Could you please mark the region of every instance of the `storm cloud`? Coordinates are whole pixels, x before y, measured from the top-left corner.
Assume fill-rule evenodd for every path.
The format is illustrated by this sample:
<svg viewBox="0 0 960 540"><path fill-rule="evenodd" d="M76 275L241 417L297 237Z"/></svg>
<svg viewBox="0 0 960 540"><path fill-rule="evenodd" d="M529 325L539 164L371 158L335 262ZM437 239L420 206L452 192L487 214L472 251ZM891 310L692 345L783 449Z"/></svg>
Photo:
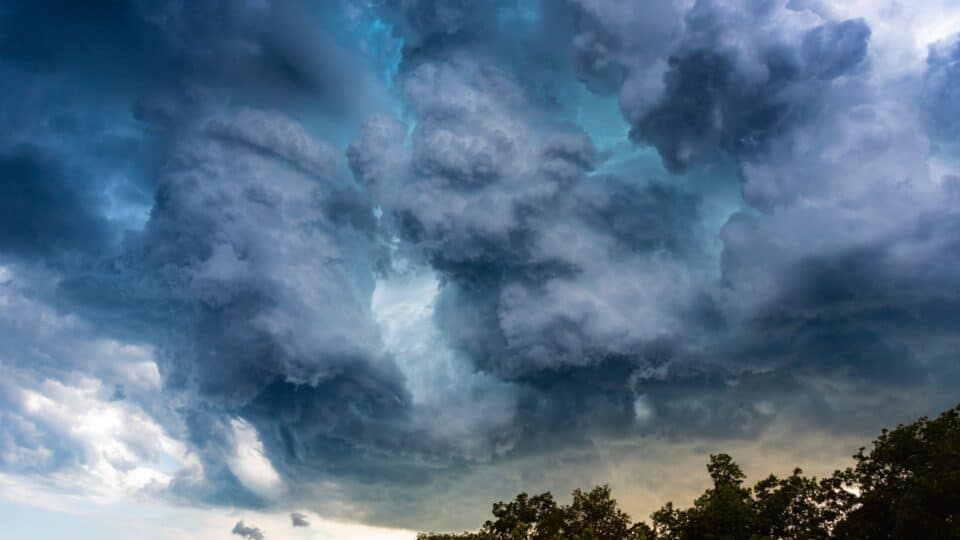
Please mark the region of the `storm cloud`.
<svg viewBox="0 0 960 540"><path fill-rule="evenodd" d="M134 492L177 503L285 510L307 507L320 515L393 525L461 527L469 517L430 509L497 496L519 476L544 486L545 471L570 470L549 481L552 489L611 458L609 447L704 445L764 439L775 429L842 437L949 406L960 387L957 352L960 181L956 35L892 31L888 11L829 2L706 0L680 2L400 0L381 2L169 2L119 0L80 7L70 2L17 3L0 8L0 75L8 87L0 103L0 306L0 363L10 375L0 386L0 470L22 476L97 474ZM71 430L70 409L125 419L114 432ZM262 539L263 531L237 522L233 534ZM294 512L292 526L308 526L305 514Z"/></svg>

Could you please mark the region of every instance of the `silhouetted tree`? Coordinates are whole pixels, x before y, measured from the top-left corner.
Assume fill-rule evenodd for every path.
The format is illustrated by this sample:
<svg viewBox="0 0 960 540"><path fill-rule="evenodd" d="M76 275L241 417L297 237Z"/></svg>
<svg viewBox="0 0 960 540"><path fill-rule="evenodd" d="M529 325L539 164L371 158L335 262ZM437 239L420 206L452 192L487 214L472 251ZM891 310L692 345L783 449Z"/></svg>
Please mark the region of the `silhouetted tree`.
<svg viewBox="0 0 960 540"><path fill-rule="evenodd" d="M821 486L815 479L802 476L802 470L797 467L789 478L781 479L772 475L757 483L753 489L755 513L754 533L758 538L767 539L818 540L829 538L830 512L824 507Z"/></svg>
<svg viewBox="0 0 960 540"><path fill-rule="evenodd" d="M559 508L550 493L546 492L530 498L525 492L518 495L514 501L509 503L500 502L493 504L493 514L496 519L485 523L482 530L492 539L516 539L545 540L558 537L563 531L563 510Z"/></svg>
<svg viewBox="0 0 960 540"><path fill-rule="evenodd" d="M579 488L573 492L573 500L570 506L564 508L564 531L567 538L582 540L618 540L630 538L643 538L639 529L634 529L631 525L631 520L627 514L620 510L616 502L612 497L610 488L606 485L595 487L591 492L584 493Z"/></svg>
<svg viewBox="0 0 960 540"><path fill-rule="evenodd" d="M644 524L632 525L629 516L620 510L607 485L601 485L588 492L578 489L573 492L573 499L570 505L558 506L549 492L530 497L527 493L521 493L512 502L498 502L493 505L494 519L486 522L478 533L447 534L423 533L417 537L421 540L550 540L564 539L575 540L653 540L652 531Z"/></svg>
<svg viewBox="0 0 960 540"><path fill-rule="evenodd" d="M749 490L741 486L746 476L728 454L711 455L707 469L714 483L713 487L696 499L693 507L686 510L678 510L670 503L653 514L654 530L658 537L667 540L683 540L693 538L707 540L748 540L752 537L756 516Z"/></svg>
<svg viewBox="0 0 960 540"><path fill-rule="evenodd" d="M494 519L486 522L480 531L457 534L420 534L420 540L883 540L960 540L960 405L931 420L923 418L890 431L884 429L869 452L862 447L854 457L856 465L822 480L805 477L798 468L786 479L770 475L750 489L744 487L745 475L728 454L711 455L707 469L713 483L688 509L679 509L669 502L652 515L653 529L644 523L631 524L629 516L620 510L607 485L599 486L588 492L574 490L571 505L559 506L549 492L530 497L523 492L510 502L493 504Z"/></svg>
<svg viewBox="0 0 960 540"><path fill-rule="evenodd" d="M828 502L838 515L834 533L835 538L847 540L900 539L960 539L960 405L933 420L923 417L909 425L901 425L891 431L883 430L868 453L862 447L854 457L856 465L834 475L830 488Z"/></svg>

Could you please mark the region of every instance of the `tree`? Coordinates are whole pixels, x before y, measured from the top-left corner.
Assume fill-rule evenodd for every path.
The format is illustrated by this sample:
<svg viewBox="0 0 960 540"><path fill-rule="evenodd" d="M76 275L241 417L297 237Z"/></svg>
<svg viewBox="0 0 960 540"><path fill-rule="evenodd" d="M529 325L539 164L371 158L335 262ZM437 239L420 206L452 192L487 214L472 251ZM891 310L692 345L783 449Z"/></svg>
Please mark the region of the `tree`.
<svg viewBox="0 0 960 540"><path fill-rule="evenodd" d="M749 490L741 486L746 476L728 454L711 455L707 469L714 483L713 487L696 499L693 507L686 510L676 510L670 502L653 515L654 530L658 538L666 540L683 540L692 539L715 540L750 540L753 536L753 530L756 516Z"/></svg>
<svg viewBox="0 0 960 540"><path fill-rule="evenodd" d="M486 521L480 531L475 533L448 534L422 533L417 538L422 540L653 540L652 531L644 524L632 525L629 516L620 510L607 485L601 485L588 492L578 489L573 492L571 505L558 506L549 491L532 497L523 492L510 502L498 502L493 505L493 514L495 519Z"/></svg>
<svg viewBox="0 0 960 540"><path fill-rule="evenodd" d="M609 485L596 486L592 491L585 493L578 489L573 492L573 500L570 506L564 508L564 531L568 538L580 540L618 540L634 538L633 533L640 534L640 530L634 530L628 515L619 509L616 501L612 497Z"/></svg>
<svg viewBox="0 0 960 540"><path fill-rule="evenodd" d="M855 456L856 466L836 473L832 481L828 502L836 511L838 518L834 532L834 538L856 540L889 539L960 539L960 405L931 420L925 417L907 425L901 425L891 431L883 430L868 453L862 447Z"/></svg>
<svg viewBox="0 0 960 540"><path fill-rule="evenodd" d="M620 510L607 485L599 486L588 492L574 490L571 505L558 506L549 492L530 497L523 492L510 502L493 504L494 519L486 522L479 532L455 534L420 534L420 540L880 540L928 539L933 540L960 540L960 405L931 420L925 417L891 431L883 430L868 453L863 447L854 455L855 465L822 480L805 477L798 468L786 479L770 475L750 489L744 487L745 475L728 454L711 455L707 468L713 483L688 509L679 509L669 502L652 515L653 529L644 523L631 524L629 516Z"/></svg>
<svg viewBox="0 0 960 540"><path fill-rule="evenodd" d="M816 540L829 539L829 514L822 504L821 485L814 479L802 476L802 469L796 468L791 476L783 480L771 475L757 483L753 489L754 503L756 514L754 528L754 533L758 538L769 539Z"/></svg>
<svg viewBox="0 0 960 540"><path fill-rule="evenodd" d="M482 531L488 534L490 539L517 540L523 539L530 540L548 540L554 538L563 530L563 511L557 505L550 492L546 492L530 498L525 492L518 495L514 501L509 503L500 502L493 504L493 514L496 519L485 523Z"/></svg>

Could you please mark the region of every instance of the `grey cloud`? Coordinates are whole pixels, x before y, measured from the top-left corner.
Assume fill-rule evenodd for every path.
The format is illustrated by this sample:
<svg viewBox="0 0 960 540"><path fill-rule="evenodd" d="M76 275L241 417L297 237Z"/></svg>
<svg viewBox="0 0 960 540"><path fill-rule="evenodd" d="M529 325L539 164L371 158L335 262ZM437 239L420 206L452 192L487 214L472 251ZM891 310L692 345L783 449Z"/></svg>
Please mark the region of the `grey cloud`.
<svg viewBox="0 0 960 540"><path fill-rule="evenodd" d="M806 33L802 39L802 55L808 72L823 80L829 80L852 72L866 57L866 44L870 35L870 29L862 19L837 22L830 21L814 28Z"/></svg>
<svg viewBox="0 0 960 540"><path fill-rule="evenodd" d="M570 42L574 55L574 65L578 77L592 90L604 93L616 93L632 72L648 74L657 69L663 54L680 33L682 26L682 4L677 2L661 1L638 3L626 3L607 0L572 0L566 3L574 21L574 35Z"/></svg>
<svg viewBox="0 0 960 540"><path fill-rule="evenodd" d="M879 89L851 88L859 98L852 101L839 94L825 96L825 107L767 143L767 148L741 159L744 200L761 211L735 213L723 228L724 309L735 330L730 348L721 355L726 364L768 369L788 376L793 381L789 393L798 417L841 432L863 429L863 424L844 422L850 409L870 402L880 417L896 416L898 410L940 407L951 400L940 390L933 391L931 374L949 371L940 354L951 347L938 329L953 318L953 299L941 292L955 287L955 279L935 270L953 257L930 247L955 243L955 212L945 205L950 187L930 168L931 139L925 131L924 104L910 104L900 86ZM856 392L858 400L836 398L843 393ZM919 387L929 388L922 400L915 395ZM882 217L897 215L895 222Z"/></svg>
<svg viewBox="0 0 960 540"><path fill-rule="evenodd" d="M184 147L160 182L160 201L141 241L144 256L164 272L162 277L182 299L196 301L211 312L209 324L220 326L220 314L233 314L251 325L234 337L243 341L258 340L271 335L300 335L294 326L306 323L323 329L300 342L251 345L250 352L267 346L275 363L288 354L291 361L336 362L353 357L366 358L376 356L377 333L361 300L371 286L370 277L356 277L348 270L369 265L368 254L338 240L338 235L348 238L358 233L325 223L320 202L329 188L296 170L331 169L326 162L318 166L312 153L295 168L285 168L285 162L260 158L256 153L245 153L235 144L223 144L201 137ZM317 371L307 365L288 364L281 370L298 382L316 381L330 366ZM320 309L335 298L340 307L335 319ZM277 116L265 125L287 130L296 129ZM303 289L302 276L315 275L319 289ZM294 131L297 143L306 135ZM272 152L284 153L288 147L282 146ZM320 346L314 354L306 350ZM202 182L196 171L203 171ZM306 301L313 294L316 301Z"/></svg>
<svg viewBox="0 0 960 540"><path fill-rule="evenodd" d="M870 29L863 20L832 21L773 2L756 11L744 3L698 2L686 15L683 31L660 39L671 50L662 85L637 80L659 77L657 58L631 63L613 19L630 20L628 8L580 5L582 46L596 56L597 76L619 80L618 63L627 74L620 101L636 139L655 144L670 169L680 171L714 153L727 152L740 162L744 201L767 212L752 220L738 212L724 230L724 278L715 290L706 275L689 271L691 264L709 265L694 197L688 200L654 184L641 189L614 180L591 191L589 173L598 157L577 152L575 138L565 134L523 146L502 135L486 147L421 136L443 128L449 117L470 124L470 110L491 111L473 122L485 127L495 119L497 110L482 99L484 91L504 96L498 107L507 111L533 100L499 81L473 77L460 63L430 70L460 74L431 93L415 93L414 161L455 166L415 168L393 159L405 172L393 178L435 194L433 200L451 199L467 212L430 221L433 210L409 204L402 194L392 202L398 226L447 280L438 303L438 322L448 337L482 369L531 384L586 365L602 366L591 377L609 368L607 358L627 355L639 370L649 361L644 352L652 343L669 342L693 326L701 337L673 352L685 363L699 356L699 346L721 347L707 365L732 383L744 378L743 369L776 370L774 375L748 377L756 383L756 403L777 402L778 396L821 395L809 380L827 377L905 388L923 382L910 344L887 334L889 329L827 314L856 308L814 304L789 315L771 316L762 310L790 301L839 294L833 273L816 278L827 288L819 293L790 271L819 250L842 262L847 251L869 245L893 230L862 228L848 234L827 232L862 218L841 208L850 201L866 204L868 191L849 178L872 178L883 194L874 203L895 210L914 204L927 209L932 202L919 189L913 201L894 195L908 177L923 182L925 143L910 112L889 103L843 97L871 95L856 76L865 70ZM644 390L663 412L660 427L675 422L678 435L719 426L717 434L757 434L771 419L766 405L725 406L735 391L692 384L689 396ZM468 212L491 192L517 193L501 185L516 177L532 188L540 179L523 176L531 169L560 182L545 199L510 199L515 212L501 215L496 228L482 228ZM684 402L717 414L699 416L703 423L684 424ZM820 212L790 206L801 198L828 205ZM525 123L536 123L537 107L526 105ZM506 120L494 128L505 135L517 130ZM477 192L462 189L464 178L476 178ZM866 153L878 158L865 166L854 157ZM474 163L506 163L501 169L468 165ZM756 349L753 339L767 340L766 353ZM619 314L630 313L630 325L617 323ZM369 182L368 167L353 172ZM833 141L833 150L808 141ZM462 95L474 110L456 105ZM833 326L824 327L816 317L828 317ZM454 178L446 185L431 177ZM620 405L599 411L627 411ZM488 159L498 148L502 160ZM888 294L878 289L865 296Z"/></svg>
<svg viewBox="0 0 960 540"><path fill-rule="evenodd" d="M569 37L576 31L574 10L565 2L541 2L537 0L494 0L482 2L470 0L391 0L372 7L372 18L390 23L394 34L403 41L402 56L398 71L400 76L424 63L461 57L484 61L504 71L525 74L518 82L538 103L554 107L569 97L569 82L567 78L576 61Z"/></svg>
<svg viewBox="0 0 960 540"><path fill-rule="evenodd" d="M383 108L385 103L375 86L376 70L359 70L361 52L350 51L314 28L346 16L341 5L320 15L298 3L240 3L194 2L182 6L176 3L118 0L79 7L70 2L48 1L8 7L0 16L3 37L0 46L0 70L11 85L0 104L0 117L10 128L0 139L4 153L22 153L27 143L34 160L41 159L51 175L62 174L70 177L62 193L64 200L82 195L72 218L93 242L108 234L117 239L128 229L140 226L152 202L153 182L174 139L180 136L184 125L229 101L264 104L315 119L319 110L341 117ZM329 148L305 148L291 135L288 147L277 150L288 157L291 152L317 152L312 161L300 159L301 166L326 167L338 153ZM232 130L258 130L255 115L245 113L246 119L229 125ZM57 228L56 214L35 217L36 227ZM276 134L260 132L258 137L274 137L273 141L253 140L249 133L243 138L251 144L277 146ZM88 228L108 212L114 222ZM58 244L50 238L35 242L36 246ZM37 181L38 189L50 181Z"/></svg>
<svg viewBox="0 0 960 540"><path fill-rule="evenodd" d="M403 170L403 163L407 158L407 153L403 149L402 144L407 132L407 126L400 122L388 117L378 115L369 119L363 124L360 136L349 146L346 153L348 157L350 167L355 177L364 185L370 187L376 192L377 188L376 182L381 181L391 180L390 175L395 167L399 175ZM380 148L380 153L374 150Z"/></svg>
<svg viewBox="0 0 960 540"><path fill-rule="evenodd" d="M200 462L198 466L189 466L178 469L169 484L156 491L160 497L186 504L208 504L254 508L266 508L270 502L263 496L249 489L234 473L228 464L235 450L236 438L228 417L222 410L215 409L203 403L191 403L191 407L176 417L175 422L170 422L166 427L188 443Z"/></svg>
<svg viewBox="0 0 960 540"><path fill-rule="evenodd" d="M206 131L212 135L223 138L227 141L249 146L253 149L273 155L310 174L328 178L335 177L339 171L339 153L328 144L315 142L300 126L292 123L279 122L272 116L261 111L246 109L231 114L229 119L221 118L213 118L206 125Z"/></svg>
<svg viewBox="0 0 960 540"><path fill-rule="evenodd" d="M485 2L477 0L388 0L383 7L383 11L400 25L399 33L411 41L407 46L414 50L421 47L435 46L436 42L481 36L495 25L495 17L501 6L510 3L503 1Z"/></svg>
<svg viewBox="0 0 960 540"><path fill-rule="evenodd" d="M960 37L954 36L940 43L931 44L929 49L923 91L930 98L927 102L927 114L937 133L945 144L953 145L960 134L960 124L956 121L960 98L957 92L957 82L960 78L960 69L957 62L960 57Z"/></svg>
<svg viewBox="0 0 960 540"><path fill-rule="evenodd" d="M418 116L418 125L413 134L414 164L419 175L445 180L455 187L469 188L497 180L526 166L522 137L527 135L522 123L500 111L503 105L517 107L523 98L521 89L504 73L492 66L467 62L436 64L426 63L411 71L404 79L405 94L413 105ZM488 89L497 93L485 93Z"/></svg>
<svg viewBox="0 0 960 540"><path fill-rule="evenodd" d="M209 96L207 90L221 89L230 94L236 93L266 106L319 106L331 115L352 114L378 99L373 88L373 76L370 71L351 69L356 63L357 55L345 49L326 34L311 31L312 27L336 24L296 2L229 3L205 2L192 3L185 8L161 2L139 5L143 18L158 28L163 38L160 42L196 88L187 90ZM343 16L338 8L328 12L331 20Z"/></svg>
<svg viewBox="0 0 960 540"><path fill-rule="evenodd" d="M786 17L789 13L771 3L758 13L723 3L700 1L687 13L685 32L669 55L669 67L663 74L663 86L659 98L651 102L646 95L621 94L621 106L632 125L631 139L656 146L668 170L682 172L701 159L710 159L713 152L726 151L737 157L750 156L766 147L769 141L804 119L832 80L855 72L865 59L870 29L863 20L831 21L803 30L804 17L798 13L796 28L767 28L774 16Z"/></svg>
<svg viewBox="0 0 960 540"><path fill-rule="evenodd" d="M290 514L291 519L293 527L309 527L310 523L307 519L306 514L295 512Z"/></svg>
<svg viewBox="0 0 960 540"><path fill-rule="evenodd" d="M111 236L109 224L98 212L98 207L105 204L89 178L80 170L73 170L56 156L49 154L42 149L31 145L21 145L0 154L0 216L0 251L21 255L50 255L65 251L97 252L105 249Z"/></svg>
<svg viewBox="0 0 960 540"><path fill-rule="evenodd" d="M408 148L406 126L384 118L373 119L347 152L355 179L371 187L375 202L384 208L380 226L395 227L403 240L400 253L428 262L443 279L433 317L451 346L484 373L512 382L516 410L508 431L496 430L490 434L507 448L498 460L524 459L549 449L584 444L586 440L635 430L634 392L628 382L632 370L647 363L649 350L659 341L696 326L714 324L716 310L699 290L702 277L687 273L683 261L704 258L698 197L668 185L636 179L592 175L604 158L587 135L570 126L552 123L547 131L538 130L539 106L508 72L460 58L453 62L425 63L409 70L404 84L415 114ZM479 170L469 164L488 154L497 167Z"/></svg>
<svg viewBox="0 0 960 540"><path fill-rule="evenodd" d="M386 451L413 451L426 444L410 420L411 402L400 372L385 351L369 307L378 250L367 230L360 230L331 210L329 199L343 197L344 179L307 173L314 170L328 174L337 169L316 159L323 147L282 115L247 111L238 115L239 127L230 127L225 115L200 120L174 151L159 180L157 203L143 232L128 239L127 251L111 264L74 277L64 285L80 311L103 322L114 316L123 327L142 324L150 332L140 337L161 344L157 359L167 392L189 402L182 425L174 421L170 427L190 440L202 459L207 485L193 485L188 477L172 486L178 497L260 506L267 502L243 487L224 463L233 445L228 418L244 417L256 428L274 466L293 487L308 480L334 474L364 478L372 470L354 449L368 446ZM245 121L253 113L260 128L251 134Z"/></svg>
<svg viewBox="0 0 960 540"><path fill-rule="evenodd" d="M264 531L256 527L250 526L246 526L242 520L237 522L231 531L231 534L240 536L243 538L250 540L264 540L266 537Z"/></svg>
<svg viewBox="0 0 960 540"><path fill-rule="evenodd" d="M304 105L353 115L355 105L379 107L365 88L373 71L356 70L357 61L322 33L304 31L309 16L297 6L192 4L182 10L163 4L116 3L129 17L118 24L154 37L132 62L100 69L108 79L129 77L138 81L137 89L118 88L119 107L128 106L137 118L119 117L114 124L150 148L147 173L158 194L143 231L128 231L121 254L75 261L63 273L51 303L80 316L110 337L154 344L164 384L163 394L148 397L126 385L122 394L145 403L173 434L189 443L204 467L201 483L193 470L179 471L167 495L188 501L261 507L270 502L244 485L226 464L234 444L229 419L246 414L291 491L318 477L336 475L350 479L390 478L395 460L370 466L357 448L376 447L386 455L429 445L411 424L410 401L401 374L384 351L368 306L382 250L371 237L376 223L366 195L341 176L341 154L280 114L250 107L226 107L225 101L268 103L288 109ZM84 241L103 243L95 192L82 192L86 177L97 178L98 171L63 179L63 189L54 192L62 167L50 157L35 161L52 172L23 186L53 192L49 199L33 196L31 202L60 205L59 215L73 219L69 229L50 219L48 211L18 225L38 223L53 231L45 241L53 255L66 249L57 237L90 232ZM55 77L75 64L70 47L55 43L50 58L33 67ZM87 137L73 117L61 115L56 138L38 132L41 145L62 146L64 141ZM20 9L4 14L10 24L45 23L46 12ZM82 33L114 24L101 14L87 12L74 23ZM53 430L46 441L25 438L22 432L6 431L17 448L40 442L52 448L60 435ZM36 124L4 103L3 109L35 130ZM107 50L94 33L89 38L93 52ZM71 367L59 352L58 378ZM117 161L104 160L103 169L118 174ZM63 441L64 463L71 461L71 442ZM140 63L156 66L156 73L139 74ZM24 242L45 249L32 232ZM311 422L320 418L328 423L318 431ZM130 149L112 148L125 159ZM94 109L82 100L76 107Z"/></svg>
<svg viewBox="0 0 960 540"><path fill-rule="evenodd" d="M136 68L137 61L151 59L147 52L151 46L151 38L156 38L156 31L141 18L137 3L124 0L112 1L82 7L68 1L51 0L34 3L8 6L0 19L4 29L0 43L0 55L31 70L48 70L60 68L71 62L81 64L100 64L118 60L127 68ZM108 34L116 45L112 55L107 54L110 49L99 46ZM54 16L59 17L62 24L51 24Z"/></svg>
<svg viewBox="0 0 960 540"><path fill-rule="evenodd" d="M561 126L540 140L530 126L537 113L511 75L481 63L461 62L425 63L409 72L403 83L416 114L409 165L401 159L401 127L376 119L348 152L356 178L390 195L380 201L410 243L448 280L441 293L437 322L461 349L470 353L479 366L512 377L566 364L592 363L611 353L626 354L647 340L678 329L670 311L688 302L685 289L661 311L652 295L664 292L663 281L680 268L677 258L698 251L694 222L697 217L695 198L657 184L642 188L620 179L586 178L601 158L587 135ZM638 323L638 304L651 310ZM382 155L401 168L385 168Z"/></svg>
<svg viewBox="0 0 960 540"><path fill-rule="evenodd" d="M892 82L871 71L870 27L861 19L830 19L798 2L705 1L689 2L503 2L398 0L337 3L322 11L295 3L118 2L85 10L61 3L14 6L3 13L0 74L17 88L0 103L8 133L0 137L0 163L11 208L0 238L4 269L16 276L2 300L24 319L0 317L2 363L17 379L0 386L0 442L6 471L41 473L84 464L90 453L60 429L26 415L20 391L46 379L96 376L105 400L141 407L198 456L201 468L179 470L165 496L192 503L268 508L295 502L321 512L382 523L417 525L439 499L447 509L480 492L463 493L462 484L473 473L528 464L527 475L579 465L551 459L572 448L594 457L604 444L650 437L683 443L760 437L774 425L850 434L912 411L927 413L956 395L954 351L958 184L955 168L955 42L931 47L923 77ZM280 495L255 491L227 464L236 449L235 421L251 427L283 486ZM89 342L100 338L154 348L163 388L147 389L122 370L137 359L107 362ZM583 131L576 121L615 100L634 138L654 151ZM421 274L429 284L374 314L375 294ZM386 345L389 332L429 335L421 342ZM738 200L716 200L719 182L740 189ZM79 321L47 333L35 321ZM414 332L388 323L422 317ZM24 450L41 447L50 450L48 463Z"/></svg>
<svg viewBox="0 0 960 540"><path fill-rule="evenodd" d="M592 171L602 158L587 134L580 132L572 131L570 132L558 132L550 135L544 140L541 151L542 161L540 169L543 173L561 181L575 181L585 172Z"/></svg>
<svg viewBox="0 0 960 540"><path fill-rule="evenodd" d="M6 29L0 48L0 61L6 77L23 78L16 86L35 88L18 106L33 105L38 95L63 93L50 103L37 105L43 114L68 102L124 127L124 131L162 147L168 134L161 130L189 122L208 107L231 102L292 111L319 124L326 116L341 120L388 108L387 97L379 85L380 71L368 63L369 55L351 46L353 37L337 39L330 30L350 24L346 2L318 11L303 2L256 2L224 3L206 0L184 4L138 0L116 0L80 7L68 2L53 0L5 9L0 21ZM72 92L64 92L63 78L79 81Z"/></svg>

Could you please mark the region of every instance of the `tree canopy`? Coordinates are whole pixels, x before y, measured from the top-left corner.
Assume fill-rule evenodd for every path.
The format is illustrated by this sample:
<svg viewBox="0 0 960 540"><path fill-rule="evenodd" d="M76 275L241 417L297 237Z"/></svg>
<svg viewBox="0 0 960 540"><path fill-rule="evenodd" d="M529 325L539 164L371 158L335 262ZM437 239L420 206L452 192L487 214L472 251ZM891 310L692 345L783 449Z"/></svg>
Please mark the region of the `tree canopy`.
<svg viewBox="0 0 960 540"><path fill-rule="evenodd" d="M960 405L933 419L923 417L912 423L881 432L868 451L864 446L853 456L855 465L823 479L805 476L798 467L786 479L771 475L746 488L746 476L729 454L712 454L706 468L714 483L687 508L677 508L670 501L651 515L651 525L642 522L632 523L630 517L620 509L607 484L586 492L576 489L569 505L559 505L549 492L531 496L523 492L511 501L493 504L493 519L485 522L479 531L454 534L420 533L418 540L828 540L902 540L929 539L960 540Z"/></svg>

